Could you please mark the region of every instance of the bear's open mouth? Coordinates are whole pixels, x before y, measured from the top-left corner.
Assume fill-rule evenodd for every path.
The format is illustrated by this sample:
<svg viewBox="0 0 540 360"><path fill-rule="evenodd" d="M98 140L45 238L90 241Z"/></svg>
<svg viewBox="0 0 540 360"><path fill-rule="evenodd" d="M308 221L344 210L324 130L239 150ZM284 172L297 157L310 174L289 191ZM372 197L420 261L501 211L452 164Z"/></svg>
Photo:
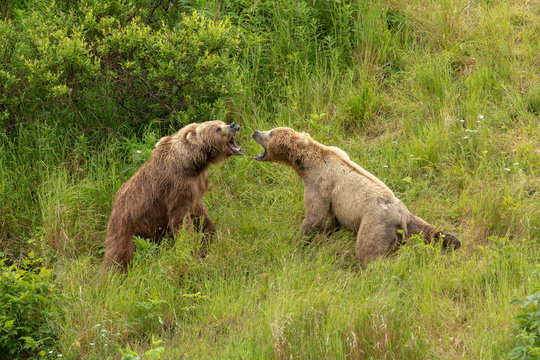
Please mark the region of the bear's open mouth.
<svg viewBox="0 0 540 360"><path fill-rule="evenodd" d="M239 146L235 143L234 136L237 134L235 133L231 138L227 144L228 146L235 155L243 155L243 153L240 146Z"/></svg>
<svg viewBox="0 0 540 360"><path fill-rule="evenodd" d="M266 147L263 143L262 139L261 138L261 133L259 130L255 130L252 134L251 137L252 135L253 140L263 147L264 151L258 155L252 158L259 161L263 161L267 153L267 151Z"/></svg>
<svg viewBox="0 0 540 360"><path fill-rule="evenodd" d="M260 155L255 156L254 159L259 161L263 161L266 155L266 148L262 147L264 148L264 152L259 154Z"/></svg>

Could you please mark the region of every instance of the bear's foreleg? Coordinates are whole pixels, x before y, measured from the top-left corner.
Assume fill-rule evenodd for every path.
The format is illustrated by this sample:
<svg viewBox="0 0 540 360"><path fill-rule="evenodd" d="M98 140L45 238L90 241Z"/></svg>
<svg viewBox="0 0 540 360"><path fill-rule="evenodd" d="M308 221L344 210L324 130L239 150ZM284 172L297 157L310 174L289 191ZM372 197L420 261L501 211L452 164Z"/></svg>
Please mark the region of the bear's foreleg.
<svg viewBox="0 0 540 360"><path fill-rule="evenodd" d="M336 216L331 213L331 211L329 215L329 219L327 222L324 230L326 235L330 235L340 230L341 226Z"/></svg>
<svg viewBox="0 0 540 360"><path fill-rule="evenodd" d="M330 201L320 197L320 193L313 191L311 192L305 191L304 201L306 210L306 215L301 225L300 230L297 236L297 239L301 239L306 236L309 243L313 235L324 230L325 229L330 207Z"/></svg>
<svg viewBox="0 0 540 360"><path fill-rule="evenodd" d="M192 214L192 218L194 225L196 229L202 231L202 248L199 255L202 257L206 256L208 252L208 247L211 238L215 232L215 226L211 220L209 215L208 210L202 201L201 201L195 205Z"/></svg>
<svg viewBox="0 0 540 360"><path fill-rule="evenodd" d="M104 263L103 268L106 269L110 268L113 264L119 266L122 270L126 270L127 266L133 258L133 254L135 247L133 240L131 235L123 234L125 235L108 236L105 241L105 245L106 247L104 257Z"/></svg>
<svg viewBox="0 0 540 360"><path fill-rule="evenodd" d="M211 220L209 214L208 210L202 201L195 205L192 214L192 218L194 225L198 230L202 230L203 233L211 235L215 233L215 226Z"/></svg>
<svg viewBox="0 0 540 360"><path fill-rule="evenodd" d="M170 204L167 212L168 220L168 226L172 234L175 235L184 227L191 230L193 229L193 225L192 220L190 214L191 210L191 206L185 203L180 203L179 202Z"/></svg>

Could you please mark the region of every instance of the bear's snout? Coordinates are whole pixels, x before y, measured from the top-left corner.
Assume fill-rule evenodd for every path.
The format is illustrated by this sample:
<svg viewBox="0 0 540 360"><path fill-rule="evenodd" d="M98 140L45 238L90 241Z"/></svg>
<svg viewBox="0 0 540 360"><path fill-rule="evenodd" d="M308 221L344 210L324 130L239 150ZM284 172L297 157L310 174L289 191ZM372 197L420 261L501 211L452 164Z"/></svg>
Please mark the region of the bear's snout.
<svg viewBox="0 0 540 360"><path fill-rule="evenodd" d="M231 129L236 131L237 133L240 129L240 126L238 125L234 122L229 125L229 126Z"/></svg>

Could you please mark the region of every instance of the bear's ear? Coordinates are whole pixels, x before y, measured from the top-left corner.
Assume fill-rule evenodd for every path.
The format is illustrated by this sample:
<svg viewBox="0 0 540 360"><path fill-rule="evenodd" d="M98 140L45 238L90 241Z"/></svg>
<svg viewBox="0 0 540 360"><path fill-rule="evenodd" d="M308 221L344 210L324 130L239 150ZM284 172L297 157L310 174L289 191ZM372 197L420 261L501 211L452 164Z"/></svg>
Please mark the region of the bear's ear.
<svg viewBox="0 0 540 360"><path fill-rule="evenodd" d="M310 134L303 132L300 134L309 138L311 137Z"/></svg>
<svg viewBox="0 0 540 360"><path fill-rule="evenodd" d="M190 143L196 143L197 141L197 131L195 130L191 130L187 132L185 136L186 141Z"/></svg>
<svg viewBox="0 0 540 360"><path fill-rule="evenodd" d="M164 136L166 137L162 137L155 145L155 149L156 148L159 146L161 146L169 142L170 142L171 137L169 136Z"/></svg>

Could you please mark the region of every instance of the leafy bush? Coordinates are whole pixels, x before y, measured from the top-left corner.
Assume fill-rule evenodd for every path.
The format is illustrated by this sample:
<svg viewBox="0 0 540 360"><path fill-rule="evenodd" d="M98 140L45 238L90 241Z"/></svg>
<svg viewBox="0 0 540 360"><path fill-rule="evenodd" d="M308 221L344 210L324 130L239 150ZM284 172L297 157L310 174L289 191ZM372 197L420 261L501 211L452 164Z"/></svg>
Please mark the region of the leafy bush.
<svg viewBox="0 0 540 360"><path fill-rule="evenodd" d="M136 249L134 253L134 259L137 261L141 261L149 257L153 253L157 250L158 244L148 239L143 238L136 236L133 239Z"/></svg>
<svg viewBox="0 0 540 360"><path fill-rule="evenodd" d="M190 16L183 16L181 21L173 30L165 26L155 30L135 19L125 26L104 27L103 31L107 33L97 50L102 60L102 64L106 71L107 80L115 86L115 94L123 105L127 99L130 105L139 111L156 110L157 114L168 114L184 110L192 110L195 106L199 112L206 113L212 110L211 105L219 101L221 97L236 89L236 75L232 64L227 61L229 49L234 48L239 41L234 35L228 22L224 21L216 23L194 13Z"/></svg>
<svg viewBox="0 0 540 360"><path fill-rule="evenodd" d="M129 360L152 359L161 359L162 354L165 349L163 346L159 346L162 342L162 340L156 340L152 334L152 343L153 347L149 350L146 351L142 357L128 346L124 349L118 349L122 355L121 360Z"/></svg>
<svg viewBox="0 0 540 360"><path fill-rule="evenodd" d="M56 3L43 0L33 0L14 10L14 20L0 20L0 115L0 120L12 126L22 117L53 111L67 111L72 118L78 118L78 112L72 105L91 103L93 114L113 111L122 118L145 120L184 112L184 118L206 119L209 113L222 105L222 98L237 90L236 65L229 54L239 43L237 31L226 21L211 21L195 13L189 16L182 15L172 27L163 22L153 27L146 23L150 13L142 11L133 1L113 0L104 4L100 1L84 0ZM111 98L117 100L116 109L109 109L109 103L95 100Z"/></svg>
<svg viewBox="0 0 540 360"><path fill-rule="evenodd" d="M521 332L515 337L521 344L517 346L509 352L507 359L516 360L525 360L540 359L540 287L536 287L533 294L527 296L523 299L517 299L511 302L514 304L519 304L521 311L515 316L520 326ZM539 273L540 267L532 275L534 276Z"/></svg>
<svg viewBox="0 0 540 360"><path fill-rule="evenodd" d="M55 286L52 280L52 270L39 265L41 260L30 253L28 258L22 261L21 265L6 265L6 259L0 259L0 359L27 358L50 356L54 355L55 333L53 325L59 317L58 300Z"/></svg>

